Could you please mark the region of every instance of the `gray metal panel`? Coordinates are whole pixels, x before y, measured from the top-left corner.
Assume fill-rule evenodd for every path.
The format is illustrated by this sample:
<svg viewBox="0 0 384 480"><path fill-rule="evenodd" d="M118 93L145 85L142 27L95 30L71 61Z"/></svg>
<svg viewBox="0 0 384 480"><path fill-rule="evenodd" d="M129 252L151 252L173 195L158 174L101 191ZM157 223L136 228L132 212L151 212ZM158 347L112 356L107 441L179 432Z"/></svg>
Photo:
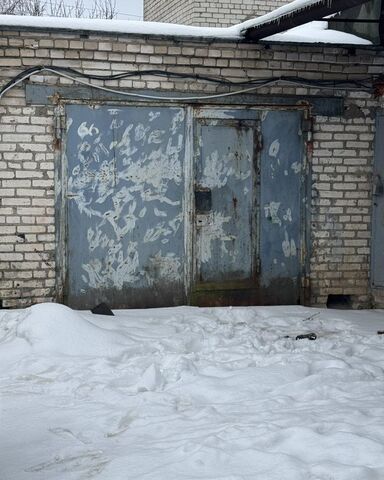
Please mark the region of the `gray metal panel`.
<svg viewBox="0 0 384 480"><path fill-rule="evenodd" d="M217 118L197 121L196 134L196 155L195 194L209 196L211 205L203 205L205 212L199 211L199 205L196 205L197 282L205 282L220 283L231 282L234 291L237 281L250 280L254 277L255 263L255 233L256 215L254 201L254 154L256 127L255 122L247 120L242 121ZM223 118L226 112L221 111Z"/></svg>
<svg viewBox="0 0 384 480"><path fill-rule="evenodd" d="M375 154L373 178L373 219L371 269L371 278L373 287L384 287L384 199L384 114L382 113L377 115L376 126Z"/></svg>
<svg viewBox="0 0 384 480"><path fill-rule="evenodd" d="M371 1L359 6L354 7L340 12L328 20L329 29L341 31L362 37L369 40L377 45L384 45L384 32L380 26L383 22L384 10L384 0L371 0Z"/></svg>
<svg viewBox="0 0 384 480"><path fill-rule="evenodd" d="M303 96L289 95L279 96L250 94L244 95L237 95L216 99L203 99L196 101L191 101L185 102L184 97L191 96L191 93L183 94L178 92L141 90L130 89L129 92L145 95L155 95L159 97L179 97L178 103L199 104L212 104L241 105L243 109L245 105L251 106L264 105L288 106L307 105L311 105L313 115L332 116L344 116L344 99L340 97L308 96ZM26 84L26 100L28 104L41 105L51 104L59 99L64 100L94 101L96 102L105 101L116 102L153 103L153 100L147 100L136 97L125 97L121 95L102 91L83 86L70 87L68 86L46 86L40 85Z"/></svg>
<svg viewBox="0 0 384 480"><path fill-rule="evenodd" d="M302 150L301 113L296 111L270 111L263 114L261 127L263 139L263 148L261 156L260 241L261 272L260 277L261 287L266 290L265 303L298 303L300 295L301 250L301 194L303 178L302 169Z"/></svg>
<svg viewBox="0 0 384 480"><path fill-rule="evenodd" d="M118 107L90 107L73 105L67 107L68 214L68 242L67 301L70 306L86 308L104 300L115 307L142 307L180 304L185 302L184 283L184 243L183 220L185 112L182 108Z"/></svg>

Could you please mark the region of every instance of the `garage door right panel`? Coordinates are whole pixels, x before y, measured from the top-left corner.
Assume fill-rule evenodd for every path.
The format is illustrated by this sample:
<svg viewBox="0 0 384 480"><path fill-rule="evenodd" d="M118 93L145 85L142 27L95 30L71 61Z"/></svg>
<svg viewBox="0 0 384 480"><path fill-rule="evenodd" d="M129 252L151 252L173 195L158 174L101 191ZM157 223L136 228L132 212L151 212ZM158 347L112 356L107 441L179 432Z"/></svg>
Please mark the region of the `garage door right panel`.
<svg viewBox="0 0 384 480"><path fill-rule="evenodd" d="M303 159L302 136L301 126L302 122L302 113L298 111L266 111L262 117L262 126L263 148L261 153L260 176L260 262L260 287L264 304L294 304L300 302L302 214L301 196L303 180L302 169Z"/></svg>

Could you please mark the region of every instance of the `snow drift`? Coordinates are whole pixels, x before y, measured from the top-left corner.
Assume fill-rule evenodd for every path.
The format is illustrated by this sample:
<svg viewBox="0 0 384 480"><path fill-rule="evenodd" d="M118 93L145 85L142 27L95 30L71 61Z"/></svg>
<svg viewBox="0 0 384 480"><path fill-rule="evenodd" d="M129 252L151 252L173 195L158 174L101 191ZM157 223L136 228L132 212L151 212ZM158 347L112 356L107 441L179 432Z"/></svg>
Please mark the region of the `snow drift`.
<svg viewBox="0 0 384 480"><path fill-rule="evenodd" d="M17 326L16 335L26 340L36 352L46 352L69 355L78 355L107 356L114 355L127 345L128 339L120 334L95 325L88 319L64 305L46 303L32 306L27 310L27 314Z"/></svg>

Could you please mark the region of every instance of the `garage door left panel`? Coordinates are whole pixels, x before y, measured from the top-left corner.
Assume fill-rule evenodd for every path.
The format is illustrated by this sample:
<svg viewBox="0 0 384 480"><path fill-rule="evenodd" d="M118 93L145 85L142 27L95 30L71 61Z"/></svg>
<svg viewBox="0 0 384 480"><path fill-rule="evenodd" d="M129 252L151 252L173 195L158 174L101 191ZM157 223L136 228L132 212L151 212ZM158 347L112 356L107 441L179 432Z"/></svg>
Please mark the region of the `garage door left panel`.
<svg viewBox="0 0 384 480"><path fill-rule="evenodd" d="M65 154L66 168L65 217L66 239L65 243L66 269L64 292L66 304L76 308L89 308L103 301L116 308L162 306L185 303L184 278L184 220L183 215L185 136L185 111L181 108L120 107L71 105L66 108L67 125Z"/></svg>

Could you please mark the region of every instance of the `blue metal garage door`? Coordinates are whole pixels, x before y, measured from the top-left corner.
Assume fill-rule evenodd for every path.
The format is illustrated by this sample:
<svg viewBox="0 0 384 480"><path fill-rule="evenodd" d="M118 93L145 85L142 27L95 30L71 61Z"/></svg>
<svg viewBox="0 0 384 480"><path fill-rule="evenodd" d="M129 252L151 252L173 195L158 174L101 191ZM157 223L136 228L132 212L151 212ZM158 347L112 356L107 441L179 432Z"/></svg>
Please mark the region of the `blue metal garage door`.
<svg viewBox="0 0 384 480"><path fill-rule="evenodd" d="M75 308L89 308L103 300L114 307L142 307L176 305L187 303L214 305L272 303L297 303L300 295L302 232L301 194L303 185L302 158L301 113L297 111L263 111L252 109L195 108L132 106L127 107L70 105L66 108L67 122L64 177L65 281L65 301Z"/></svg>
<svg viewBox="0 0 384 480"><path fill-rule="evenodd" d="M185 302L184 277L184 238L183 215L185 133L185 111L180 108L130 108L69 106L67 110L67 232L67 301L73 307L88 307L102 301L118 307L179 304Z"/></svg>
<svg viewBox="0 0 384 480"><path fill-rule="evenodd" d="M262 127L263 147L261 152L260 175L260 250L261 264L260 287L264 304L291 304L300 303L301 285L301 279L304 268L304 234L306 205L304 189L306 181L303 153L302 113L298 111L282 111L272 110L263 113Z"/></svg>

